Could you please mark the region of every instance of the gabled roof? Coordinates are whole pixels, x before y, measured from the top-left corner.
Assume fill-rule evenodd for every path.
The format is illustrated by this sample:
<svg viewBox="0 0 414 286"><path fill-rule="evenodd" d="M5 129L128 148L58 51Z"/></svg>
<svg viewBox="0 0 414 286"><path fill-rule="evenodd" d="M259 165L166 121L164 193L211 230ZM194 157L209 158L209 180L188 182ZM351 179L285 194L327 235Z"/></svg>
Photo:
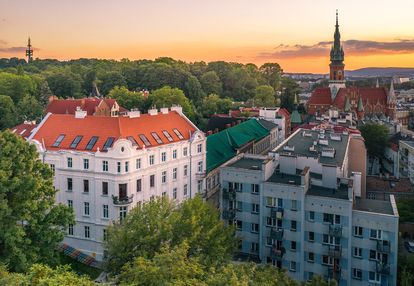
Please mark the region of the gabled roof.
<svg viewBox="0 0 414 286"><path fill-rule="evenodd" d="M237 153L237 149L252 141L257 141L263 138L269 134L269 130L264 127L257 119L250 119L235 126L211 135L207 137L207 173L234 157Z"/></svg>
<svg viewBox="0 0 414 286"><path fill-rule="evenodd" d="M112 117L104 116L87 116L84 118L76 118L72 115L60 114L49 114L40 125L39 129L35 134L32 139L36 140L45 146L49 150L71 149L70 146L77 135L84 136L75 149L81 151L86 151L86 147L90 139L94 136L100 137L90 151L95 152L98 148L102 150L106 140L111 136L116 140L122 138L127 139L130 135L138 144L137 148L143 148L144 143L139 136L141 134L145 135L151 145L144 147L149 148L160 145L171 143L163 133L164 129L168 132L174 142L189 140L191 134L197 130L190 121L175 111L171 111L166 114L159 113L156 115L142 114L138 117L131 118L127 116ZM52 146L60 134L66 135L58 147ZM158 143L151 134L151 132L156 132L163 142L162 144ZM175 127L182 135L183 139L178 138L174 131Z"/></svg>
<svg viewBox="0 0 414 286"><path fill-rule="evenodd" d="M308 105L312 104L325 105L330 105L331 103L331 93L330 88L326 87L327 88L316 88L313 92L307 103Z"/></svg>
<svg viewBox="0 0 414 286"><path fill-rule="evenodd" d="M96 109L101 103L103 100L111 109L116 102L116 99L105 99L93 97L92 98L74 99L56 99L50 102L47 107L45 113L62 114L74 114L78 106L83 110L87 112L87 115L92 115L95 113ZM120 107L120 111L126 111L124 108Z"/></svg>
<svg viewBox="0 0 414 286"><path fill-rule="evenodd" d="M290 119L291 119L291 123L297 124L301 124L302 123L302 119L300 114L299 113L297 109L294 109L292 113Z"/></svg>
<svg viewBox="0 0 414 286"><path fill-rule="evenodd" d="M30 136L33 130L37 125L38 124L32 123L22 123L10 129L14 134L21 136L26 139Z"/></svg>

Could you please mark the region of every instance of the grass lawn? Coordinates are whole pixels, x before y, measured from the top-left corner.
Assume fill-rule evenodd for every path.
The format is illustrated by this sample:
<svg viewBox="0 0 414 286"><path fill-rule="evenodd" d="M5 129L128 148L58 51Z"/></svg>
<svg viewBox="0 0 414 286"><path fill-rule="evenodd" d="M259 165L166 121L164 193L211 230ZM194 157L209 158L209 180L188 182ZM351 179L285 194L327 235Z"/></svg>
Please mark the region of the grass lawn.
<svg viewBox="0 0 414 286"><path fill-rule="evenodd" d="M69 264L74 272L75 272L80 275L85 275L89 276L93 280L97 278L102 271L101 269L94 268L79 262L73 259L72 258L61 253L60 256L61 260L61 264L64 265Z"/></svg>

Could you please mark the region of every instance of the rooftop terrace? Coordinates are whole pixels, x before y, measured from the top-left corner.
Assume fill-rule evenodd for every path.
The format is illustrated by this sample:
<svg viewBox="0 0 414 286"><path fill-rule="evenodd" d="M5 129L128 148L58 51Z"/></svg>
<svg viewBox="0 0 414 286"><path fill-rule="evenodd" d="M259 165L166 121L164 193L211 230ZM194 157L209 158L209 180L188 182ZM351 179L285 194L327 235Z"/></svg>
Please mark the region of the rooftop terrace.
<svg viewBox="0 0 414 286"><path fill-rule="evenodd" d="M297 175L293 175L281 173L280 173L277 169L267 181L268 182L284 184L299 185L301 184L301 176Z"/></svg>
<svg viewBox="0 0 414 286"><path fill-rule="evenodd" d="M262 170L262 164L266 161L262 159L247 158L243 158L229 165L229 167L233 167L237 168L253 170Z"/></svg>
<svg viewBox="0 0 414 286"><path fill-rule="evenodd" d="M356 210L375 213L380 213L388 215L394 215L392 205L390 201L375 200L367 199L363 199L357 198L355 201L354 208L352 209Z"/></svg>
<svg viewBox="0 0 414 286"><path fill-rule="evenodd" d="M340 184L338 189L335 189L318 186L312 185L311 186L306 195L325 197L348 200L348 186L344 184Z"/></svg>

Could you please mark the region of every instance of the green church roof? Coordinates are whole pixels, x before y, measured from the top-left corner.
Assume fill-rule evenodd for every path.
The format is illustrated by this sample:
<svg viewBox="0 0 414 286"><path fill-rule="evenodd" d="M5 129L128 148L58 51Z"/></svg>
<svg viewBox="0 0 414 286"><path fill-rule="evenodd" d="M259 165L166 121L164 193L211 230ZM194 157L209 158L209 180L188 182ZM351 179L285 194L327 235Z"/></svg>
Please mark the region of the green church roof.
<svg viewBox="0 0 414 286"><path fill-rule="evenodd" d="M229 160L237 154L237 149L251 141L257 141L270 134L269 130L262 125L257 119L250 119L232 127L211 135L207 137L207 173Z"/></svg>
<svg viewBox="0 0 414 286"><path fill-rule="evenodd" d="M302 119L301 116L297 110L296 108L291 114L290 118L291 122L291 123L300 124L302 123Z"/></svg>
<svg viewBox="0 0 414 286"><path fill-rule="evenodd" d="M345 101L344 111L347 112L351 111L351 105L348 97L346 97L346 103Z"/></svg>

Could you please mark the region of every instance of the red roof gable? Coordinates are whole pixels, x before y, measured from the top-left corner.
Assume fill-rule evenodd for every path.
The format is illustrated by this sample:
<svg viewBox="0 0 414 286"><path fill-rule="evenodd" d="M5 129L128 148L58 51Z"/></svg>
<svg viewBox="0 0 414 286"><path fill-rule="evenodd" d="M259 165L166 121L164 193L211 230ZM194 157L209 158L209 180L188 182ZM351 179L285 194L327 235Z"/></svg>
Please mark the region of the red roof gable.
<svg viewBox="0 0 414 286"><path fill-rule="evenodd" d="M102 99L94 98L87 98L83 99L57 99L50 102L47 107L45 113L62 114L75 114L76 108L81 107L83 111L87 111L87 115L93 115L95 111L95 107L98 106Z"/></svg>
<svg viewBox="0 0 414 286"><path fill-rule="evenodd" d="M102 150L105 143L108 137L115 137L114 143L118 139L132 136L138 144L139 149L143 147L144 143L139 137L140 134L144 134L151 144L151 146L146 146L147 148L170 143L162 131L167 130L174 142L190 139L190 134L196 131L193 125L184 117L174 111L171 111L167 114L158 113L157 115L142 114L138 117L133 118L127 117L86 116L85 118L76 118L72 115L60 114L49 114L33 138L44 145L48 149L53 150L68 149L77 135L83 136L75 150L85 151L87 145L92 136L98 136L99 138L91 151ZM51 147L61 134L66 135L58 147ZM161 139L163 143L161 144L156 141L150 133L155 131ZM184 138L180 140L173 130L177 128Z"/></svg>
<svg viewBox="0 0 414 286"><path fill-rule="evenodd" d="M330 88L316 88L313 92L307 103L308 105L312 104L319 105L330 105L331 103L331 93Z"/></svg>
<svg viewBox="0 0 414 286"><path fill-rule="evenodd" d="M38 125L34 123L21 123L23 124L18 125L11 129L12 132L27 139L31 134L33 129Z"/></svg>

